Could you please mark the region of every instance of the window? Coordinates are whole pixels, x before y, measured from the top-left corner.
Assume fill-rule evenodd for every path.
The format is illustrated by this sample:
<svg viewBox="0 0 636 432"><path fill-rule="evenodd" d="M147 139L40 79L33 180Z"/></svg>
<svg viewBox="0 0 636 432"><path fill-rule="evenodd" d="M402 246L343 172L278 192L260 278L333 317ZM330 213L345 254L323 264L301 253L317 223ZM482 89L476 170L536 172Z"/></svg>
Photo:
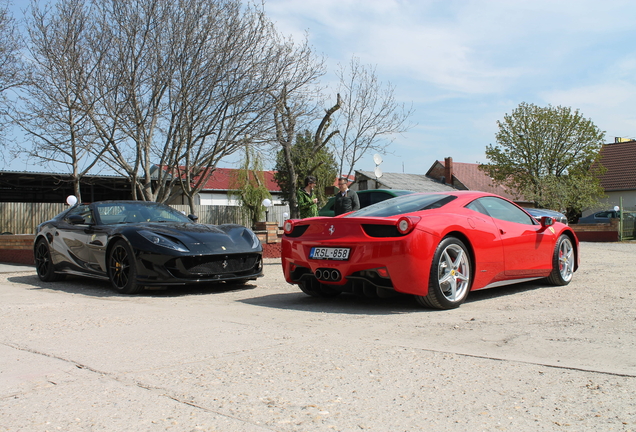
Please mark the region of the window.
<svg viewBox="0 0 636 432"><path fill-rule="evenodd" d="M466 206L466 208L470 209L477 212L481 213L485 215L490 216L488 212L479 201L480 200L475 200Z"/></svg>
<svg viewBox="0 0 636 432"><path fill-rule="evenodd" d="M449 202L453 201L457 197L452 195L438 194L425 194L413 194L405 195L382 201L357 211L345 217L384 217L408 213L441 207Z"/></svg>
<svg viewBox="0 0 636 432"><path fill-rule="evenodd" d="M496 219L502 220L510 222L531 225L537 224L536 221L512 203L496 197L483 197L475 201L478 201L475 206L481 205L488 215ZM477 211L484 212L471 207L467 207Z"/></svg>
<svg viewBox="0 0 636 432"><path fill-rule="evenodd" d="M370 193L371 197L371 203L375 203L383 201L392 198L393 196L385 192L372 192Z"/></svg>
<svg viewBox="0 0 636 432"><path fill-rule="evenodd" d="M143 222L171 222L190 223L192 222L188 217L166 205L150 202L142 202L117 202L100 204L97 210L102 224L138 223Z"/></svg>
<svg viewBox="0 0 636 432"><path fill-rule="evenodd" d="M70 216L76 215L81 216L84 220L84 224L89 224L93 223L92 213L89 206L90 205L82 204L75 208L70 210L65 216L66 221Z"/></svg>
<svg viewBox="0 0 636 432"><path fill-rule="evenodd" d="M611 211L604 211L595 214L595 218L609 218L616 217L615 214L615 212Z"/></svg>
<svg viewBox="0 0 636 432"><path fill-rule="evenodd" d="M369 206L371 203L371 194L369 193L359 193L358 196L360 204L360 207L363 208Z"/></svg>

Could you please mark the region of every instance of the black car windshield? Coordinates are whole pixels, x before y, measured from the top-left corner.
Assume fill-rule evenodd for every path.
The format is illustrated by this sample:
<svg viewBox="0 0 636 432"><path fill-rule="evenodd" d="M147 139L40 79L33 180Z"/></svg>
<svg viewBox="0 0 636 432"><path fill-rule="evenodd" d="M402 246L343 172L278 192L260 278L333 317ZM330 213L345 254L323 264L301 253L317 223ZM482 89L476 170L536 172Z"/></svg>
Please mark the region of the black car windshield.
<svg viewBox="0 0 636 432"><path fill-rule="evenodd" d="M457 198L456 196L443 194L410 194L397 197L377 203L349 214L344 217L385 217L425 210L441 207Z"/></svg>
<svg viewBox="0 0 636 432"><path fill-rule="evenodd" d="M101 223L106 225L128 223L151 222L168 222L191 223L193 221L180 212L166 205L153 202L132 202L110 202L98 203L96 207Z"/></svg>

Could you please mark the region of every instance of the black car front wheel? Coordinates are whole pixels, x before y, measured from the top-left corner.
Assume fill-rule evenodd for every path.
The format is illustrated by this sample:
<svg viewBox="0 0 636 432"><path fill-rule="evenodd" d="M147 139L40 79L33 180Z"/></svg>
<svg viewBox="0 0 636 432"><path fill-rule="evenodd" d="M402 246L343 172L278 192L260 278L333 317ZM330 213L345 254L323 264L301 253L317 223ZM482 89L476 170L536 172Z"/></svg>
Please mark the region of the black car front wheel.
<svg viewBox="0 0 636 432"><path fill-rule="evenodd" d="M133 294L139 292L143 287L136 282L137 275L136 263L134 255L129 245L124 240L118 240L110 250L108 262L108 273L113 289L118 292L125 294Z"/></svg>
<svg viewBox="0 0 636 432"><path fill-rule="evenodd" d="M36 269L38 276L42 281L49 282L57 281L63 279L64 275L55 273L48 242L42 238L36 243L34 254Z"/></svg>

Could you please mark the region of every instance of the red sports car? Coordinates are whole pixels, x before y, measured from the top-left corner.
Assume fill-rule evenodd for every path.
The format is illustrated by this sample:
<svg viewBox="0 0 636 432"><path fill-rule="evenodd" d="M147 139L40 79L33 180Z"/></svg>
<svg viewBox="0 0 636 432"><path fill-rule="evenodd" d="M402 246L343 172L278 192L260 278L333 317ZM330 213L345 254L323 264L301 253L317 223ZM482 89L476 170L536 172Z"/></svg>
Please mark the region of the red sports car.
<svg viewBox="0 0 636 432"><path fill-rule="evenodd" d="M285 221L282 245L282 264L285 277L289 283L298 284L301 290L310 296L329 297L344 292L384 297L400 293L413 294L421 305L441 309L456 308L466 300L469 291L543 278L551 285L567 285L570 281L579 264L578 240L571 228L547 216L538 221L517 205L499 196L482 192L455 191L440 193L419 193L397 197L335 218L323 217Z"/></svg>

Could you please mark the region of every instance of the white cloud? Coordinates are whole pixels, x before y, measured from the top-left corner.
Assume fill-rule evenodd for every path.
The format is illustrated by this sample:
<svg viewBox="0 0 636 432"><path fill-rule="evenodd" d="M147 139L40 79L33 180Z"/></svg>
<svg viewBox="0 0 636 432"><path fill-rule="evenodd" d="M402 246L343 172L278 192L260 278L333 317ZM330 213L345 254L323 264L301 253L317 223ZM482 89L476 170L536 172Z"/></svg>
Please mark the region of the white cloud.
<svg viewBox="0 0 636 432"><path fill-rule="evenodd" d="M338 62L346 63L355 53L363 63L377 65L379 79L396 85L396 94L407 103L413 101L416 111L413 121L420 125L395 141L395 157L387 156L384 163L388 168L391 163L410 165L430 167L431 160L452 156L459 162L483 161L484 146L493 142L497 121L524 101L541 105L553 104L576 107L606 132L609 140L619 135L636 136L636 120L629 110L636 94L636 46L633 42L633 19L636 14L636 3L630 0L513 0L268 0L265 6L282 32L302 36L307 29L313 45L328 56L332 67Z"/></svg>
<svg viewBox="0 0 636 432"><path fill-rule="evenodd" d="M615 82L602 83L559 91L555 91L543 95L546 101L554 105L561 105L579 109L584 116L591 119L599 128L606 131L606 141L611 142L616 136L629 137L636 137L636 114L631 107L636 99L636 83L624 81L613 81Z"/></svg>
<svg viewBox="0 0 636 432"><path fill-rule="evenodd" d="M505 91L524 79L549 75L551 70L561 62L570 62L569 55L574 54L587 45L590 35L618 32L626 28L625 24L614 26L612 22L625 6L624 2L565 1L556 2L545 0L503 1L412 1L310 0L306 1L270 0L265 6L283 32L301 35L305 29L310 31L310 38L320 51L325 51L334 62L345 62L355 53L366 63L377 64L379 70L395 79L402 78L421 81L448 91L470 94L485 94Z"/></svg>

